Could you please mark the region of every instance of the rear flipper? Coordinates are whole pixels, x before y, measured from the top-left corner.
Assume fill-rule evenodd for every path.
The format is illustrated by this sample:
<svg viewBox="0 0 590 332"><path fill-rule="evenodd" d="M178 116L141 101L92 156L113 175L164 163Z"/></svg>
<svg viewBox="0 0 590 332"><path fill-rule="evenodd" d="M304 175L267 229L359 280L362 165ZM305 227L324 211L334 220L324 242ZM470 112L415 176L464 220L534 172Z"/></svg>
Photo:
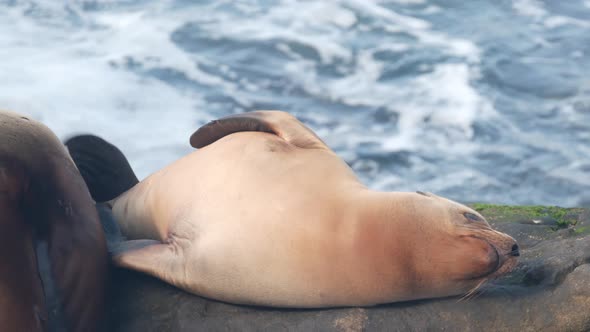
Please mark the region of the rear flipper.
<svg viewBox="0 0 590 332"><path fill-rule="evenodd" d="M277 135L294 146L307 149L328 149L325 143L311 130L293 116L288 113L280 111L256 111L232 115L211 122L201 127L191 136L190 141L191 146L200 149L230 134L240 132L264 132Z"/></svg>
<svg viewBox="0 0 590 332"><path fill-rule="evenodd" d="M139 182L130 165L127 159L118 148L99 137L92 135L79 135L68 139L65 143L73 160L87 185L94 200L98 202L105 202L117 197L134 186Z"/></svg>

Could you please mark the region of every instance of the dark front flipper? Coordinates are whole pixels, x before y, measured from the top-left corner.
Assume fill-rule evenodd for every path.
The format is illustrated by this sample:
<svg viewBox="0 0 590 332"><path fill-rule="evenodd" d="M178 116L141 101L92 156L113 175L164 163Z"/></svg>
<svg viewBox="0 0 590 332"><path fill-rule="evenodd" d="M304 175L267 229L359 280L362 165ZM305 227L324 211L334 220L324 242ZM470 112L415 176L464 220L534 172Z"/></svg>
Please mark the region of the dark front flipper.
<svg viewBox="0 0 590 332"><path fill-rule="evenodd" d="M196 148L202 148L224 137L233 133L250 131L271 133L298 147L311 149L316 148L328 148L322 140L312 131L294 117L288 113L280 111L256 111L225 117L211 122L198 129L190 138L190 145Z"/></svg>
<svg viewBox="0 0 590 332"><path fill-rule="evenodd" d="M92 135L79 135L66 140L65 144L68 149L70 154L87 185L94 200L98 202L104 202L115 198L131 188L139 182L130 165L127 159L118 148L99 137Z"/></svg>

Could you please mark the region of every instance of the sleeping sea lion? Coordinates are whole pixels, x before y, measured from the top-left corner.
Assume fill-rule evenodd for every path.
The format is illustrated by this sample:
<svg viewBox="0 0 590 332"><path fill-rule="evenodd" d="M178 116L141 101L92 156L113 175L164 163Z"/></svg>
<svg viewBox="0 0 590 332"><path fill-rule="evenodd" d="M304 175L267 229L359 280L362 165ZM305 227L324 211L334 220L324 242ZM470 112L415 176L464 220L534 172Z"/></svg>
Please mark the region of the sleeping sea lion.
<svg viewBox="0 0 590 332"><path fill-rule="evenodd" d="M211 122L197 130L190 139L191 145L198 149L137 183L136 179L129 180L127 162L116 148L95 136L87 146L75 138L66 143L75 159L84 159L83 165L78 165L86 180L98 187L108 187L124 181L130 189L121 194L111 191L112 197L106 197L123 234L129 239L113 250L113 258L116 265L149 274L192 293L231 303L283 307L312 308L346 306L368 306L382 303L448 296L467 292L487 280L508 272L515 266L519 253L518 246L512 237L493 230L481 214L466 206L429 193L376 192L361 184L350 168L319 138L294 117L284 112L268 111L235 115ZM98 169L109 169L102 181L93 181ZM104 157L91 158L96 151L106 151ZM106 192L110 190L90 186L91 191ZM122 179L117 179L119 168L124 169ZM108 168L103 160L113 162Z"/></svg>

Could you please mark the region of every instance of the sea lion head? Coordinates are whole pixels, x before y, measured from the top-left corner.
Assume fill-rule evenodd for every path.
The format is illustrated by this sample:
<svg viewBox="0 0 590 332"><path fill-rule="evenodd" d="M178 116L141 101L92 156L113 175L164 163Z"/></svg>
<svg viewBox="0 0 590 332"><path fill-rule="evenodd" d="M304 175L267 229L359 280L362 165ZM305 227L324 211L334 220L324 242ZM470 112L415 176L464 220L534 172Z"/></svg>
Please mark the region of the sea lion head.
<svg viewBox="0 0 590 332"><path fill-rule="evenodd" d="M413 209L415 216L422 222L417 222L427 239L424 243L424 250L418 251L425 257L421 260L427 264L419 264L417 268L433 288L434 293L453 295L472 291L487 281L498 277L509 272L516 266L519 254L519 247L515 239L508 235L494 230L480 213L462 204L429 193L417 192L419 204Z"/></svg>

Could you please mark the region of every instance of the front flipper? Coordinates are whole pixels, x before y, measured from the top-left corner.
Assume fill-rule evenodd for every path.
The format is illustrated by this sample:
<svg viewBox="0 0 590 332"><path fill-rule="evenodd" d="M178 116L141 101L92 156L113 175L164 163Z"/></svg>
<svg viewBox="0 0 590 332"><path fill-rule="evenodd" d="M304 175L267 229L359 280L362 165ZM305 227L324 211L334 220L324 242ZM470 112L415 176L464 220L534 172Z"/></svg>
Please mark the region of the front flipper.
<svg viewBox="0 0 590 332"><path fill-rule="evenodd" d="M121 242L111 247L110 249L113 261L116 266L138 271L153 276L173 285L181 288L184 282L185 270L184 262L182 254L177 251L172 244L168 244L153 240L131 240Z"/></svg>
<svg viewBox="0 0 590 332"><path fill-rule="evenodd" d="M253 131L264 132L274 134L282 138L286 141L298 147L302 148L317 149L315 148L328 149L325 143L311 130L293 116L288 113L280 111L257 111L228 116L211 122L198 129L190 138L190 145L196 148L202 148L224 137L233 133L248 131Z"/></svg>
<svg viewBox="0 0 590 332"><path fill-rule="evenodd" d="M83 178L93 198L97 202L106 202L115 198L128 190L134 186L139 182L126 157L116 146L97 136L91 135L79 135L67 139L64 143L67 147L71 157Z"/></svg>

